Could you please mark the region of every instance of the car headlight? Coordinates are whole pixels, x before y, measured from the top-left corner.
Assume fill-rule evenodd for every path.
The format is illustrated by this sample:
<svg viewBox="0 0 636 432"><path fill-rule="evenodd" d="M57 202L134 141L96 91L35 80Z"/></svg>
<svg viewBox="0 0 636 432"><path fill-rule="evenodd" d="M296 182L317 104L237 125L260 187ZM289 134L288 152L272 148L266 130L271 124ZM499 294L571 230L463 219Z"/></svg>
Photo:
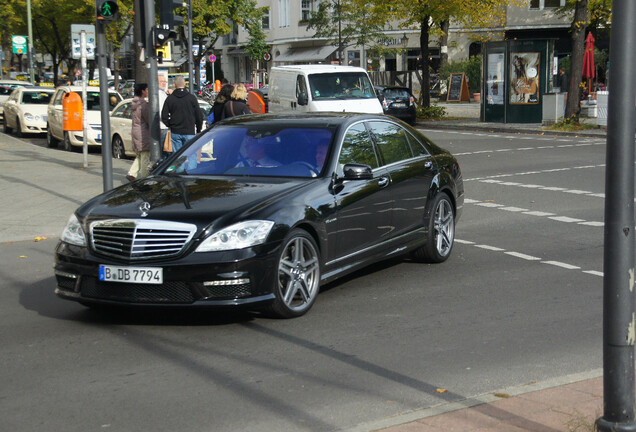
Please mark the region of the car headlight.
<svg viewBox="0 0 636 432"><path fill-rule="evenodd" d="M83 229L77 217L73 214L69 219L61 235L61 240L68 243L79 246L86 246L86 237L84 233Z"/></svg>
<svg viewBox="0 0 636 432"><path fill-rule="evenodd" d="M31 113L25 113L24 116L25 119L29 121L33 121L34 117Z"/></svg>
<svg viewBox="0 0 636 432"><path fill-rule="evenodd" d="M225 251L244 248L264 243L274 224L272 221L260 220L242 222L235 224L214 233L203 241L196 250L196 252Z"/></svg>

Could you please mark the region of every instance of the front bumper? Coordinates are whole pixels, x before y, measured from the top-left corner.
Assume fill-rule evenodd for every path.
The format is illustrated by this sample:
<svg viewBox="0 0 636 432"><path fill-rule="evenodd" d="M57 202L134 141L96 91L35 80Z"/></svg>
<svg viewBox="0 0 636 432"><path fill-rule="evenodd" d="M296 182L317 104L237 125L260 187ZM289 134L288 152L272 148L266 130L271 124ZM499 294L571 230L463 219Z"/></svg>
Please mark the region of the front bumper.
<svg viewBox="0 0 636 432"><path fill-rule="evenodd" d="M55 253L56 264L54 268L57 285L55 292L61 298L77 301L84 304L100 304L163 307L197 307L250 305L274 300L273 288L277 280L277 245L262 245L258 247L226 252L200 253L191 253L174 260L135 262L123 262L104 257L93 255L87 248L75 246L59 241ZM99 264L123 266L161 267L163 271L163 284L155 284L108 282L99 280Z"/></svg>

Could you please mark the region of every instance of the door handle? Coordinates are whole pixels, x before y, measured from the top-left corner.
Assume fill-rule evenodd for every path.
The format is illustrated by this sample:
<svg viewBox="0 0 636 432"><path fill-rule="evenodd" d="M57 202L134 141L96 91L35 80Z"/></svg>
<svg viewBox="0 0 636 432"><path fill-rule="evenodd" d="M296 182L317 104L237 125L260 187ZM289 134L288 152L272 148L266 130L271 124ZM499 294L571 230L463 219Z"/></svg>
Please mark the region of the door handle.
<svg viewBox="0 0 636 432"><path fill-rule="evenodd" d="M387 177L381 177L378 181L378 185L382 188L388 186L389 182L389 178Z"/></svg>

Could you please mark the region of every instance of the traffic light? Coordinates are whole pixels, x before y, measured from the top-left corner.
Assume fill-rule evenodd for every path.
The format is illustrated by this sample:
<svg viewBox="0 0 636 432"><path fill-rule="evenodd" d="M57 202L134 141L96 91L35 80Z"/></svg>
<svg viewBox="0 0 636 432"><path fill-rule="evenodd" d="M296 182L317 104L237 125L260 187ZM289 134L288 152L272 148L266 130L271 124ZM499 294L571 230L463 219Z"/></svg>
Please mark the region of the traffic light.
<svg viewBox="0 0 636 432"><path fill-rule="evenodd" d="M184 20L183 16L177 13L177 9L184 8L183 0L160 0L160 24L163 26L167 26L173 29L178 26L183 24Z"/></svg>
<svg viewBox="0 0 636 432"><path fill-rule="evenodd" d="M104 22L109 22L115 19L118 12L118 7L117 0L96 0L96 10L97 20L101 20Z"/></svg>
<svg viewBox="0 0 636 432"><path fill-rule="evenodd" d="M154 48L156 49L160 48L165 45L168 41L176 39L176 32L169 28L157 26L154 33Z"/></svg>

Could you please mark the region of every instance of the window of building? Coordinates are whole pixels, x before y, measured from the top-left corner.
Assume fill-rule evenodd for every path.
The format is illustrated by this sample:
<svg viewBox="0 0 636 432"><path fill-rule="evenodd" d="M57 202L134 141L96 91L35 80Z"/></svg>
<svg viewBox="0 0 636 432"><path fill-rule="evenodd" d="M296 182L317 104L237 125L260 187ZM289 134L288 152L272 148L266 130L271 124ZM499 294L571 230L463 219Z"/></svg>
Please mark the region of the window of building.
<svg viewBox="0 0 636 432"><path fill-rule="evenodd" d="M555 8L565 6L566 0L530 0L529 9L544 9Z"/></svg>
<svg viewBox="0 0 636 432"><path fill-rule="evenodd" d="M301 21L308 21L311 17L311 13L315 11L314 0L302 0L301 3Z"/></svg>
<svg viewBox="0 0 636 432"><path fill-rule="evenodd" d="M360 62L360 52L358 51L348 51L347 56L347 65L349 66L353 66L360 67L361 63Z"/></svg>
<svg viewBox="0 0 636 432"><path fill-rule="evenodd" d="M290 0L278 0L279 12L279 27L290 27Z"/></svg>
<svg viewBox="0 0 636 432"><path fill-rule="evenodd" d="M271 29L270 28L270 15L269 8L267 8L262 18L262 29L267 30Z"/></svg>

